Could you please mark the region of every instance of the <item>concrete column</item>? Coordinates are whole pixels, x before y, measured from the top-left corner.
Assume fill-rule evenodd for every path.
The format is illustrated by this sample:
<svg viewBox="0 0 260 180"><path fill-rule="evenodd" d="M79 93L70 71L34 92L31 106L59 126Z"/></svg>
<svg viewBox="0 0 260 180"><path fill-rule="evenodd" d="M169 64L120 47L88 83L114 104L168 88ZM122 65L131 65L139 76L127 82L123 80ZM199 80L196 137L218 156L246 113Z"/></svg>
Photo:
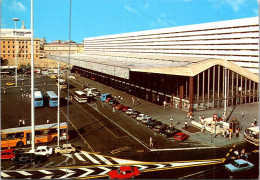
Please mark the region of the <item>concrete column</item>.
<svg viewBox="0 0 260 180"><path fill-rule="evenodd" d="M225 67L223 67L223 81L222 94L222 106L224 109L224 103L225 99L224 101L225 97L224 99L225 93Z"/></svg>
<svg viewBox="0 0 260 180"><path fill-rule="evenodd" d="M184 93L184 85L183 80L182 78L180 84L179 82L180 86L180 97L179 95L180 99L180 109L182 109L182 101Z"/></svg>
<svg viewBox="0 0 260 180"><path fill-rule="evenodd" d="M249 103L251 103L251 82L253 81L249 80Z"/></svg>
<svg viewBox="0 0 260 180"><path fill-rule="evenodd" d="M213 108L215 108L215 66L213 66L213 95L212 93L213 99L212 97L213 103Z"/></svg>
<svg viewBox="0 0 260 180"><path fill-rule="evenodd" d="M208 100L208 106L207 106L209 110L209 108L210 94L210 67L208 70L208 95L207 100L208 98L207 102Z"/></svg>
<svg viewBox="0 0 260 180"><path fill-rule="evenodd" d="M236 98L240 97L238 95L238 81L239 83L238 79L239 81L238 77L238 73L236 73ZM237 105L238 103L237 104L237 99L235 100L236 102L235 104Z"/></svg>
<svg viewBox="0 0 260 180"><path fill-rule="evenodd" d="M200 100L199 93L199 84L200 86L199 79L199 73L197 76L197 111L199 111L199 98Z"/></svg>
<svg viewBox="0 0 260 180"><path fill-rule="evenodd" d="M232 76L231 80L232 78L232 83L231 87L232 91L231 93L232 99L232 107L234 104L234 91L233 93L234 87L233 89L234 85L234 73L232 70Z"/></svg>
<svg viewBox="0 0 260 180"><path fill-rule="evenodd" d="M228 80L227 74L228 74L227 70L228 71L226 67L224 67L225 77L224 75L225 79L225 82L224 80L225 84L224 97L224 112L226 115L227 109L227 94L228 90L227 92L228 81L227 78Z"/></svg>
<svg viewBox="0 0 260 180"><path fill-rule="evenodd" d="M247 78L245 78L245 105L247 102Z"/></svg>
<svg viewBox="0 0 260 180"><path fill-rule="evenodd" d="M255 82L253 80L253 104L255 101Z"/></svg>
<svg viewBox="0 0 260 180"><path fill-rule="evenodd" d="M218 100L217 108L219 108L220 102L220 65L218 65L218 88L217 92Z"/></svg>
<svg viewBox="0 0 260 180"><path fill-rule="evenodd" d="M240 99L241 97L240 104L244 103L243 102L243 76L241 74L241 94Z"/></svg>
<svg viewBox="0 0 260 180"><path fill-rule="evenodd" d="M202 101L203 107L202 109L204 110L205 96L205 71L203 71L203 83L202 81L203 85L202 90L203 88L202 92L203 90L202 95L203 103Z"/></svg>
<svg viewBox="0 0 260 180"><path fill-rule="evenodd" d="M189 108L189 112L193 112L193 105L194 91L194 86L193 77L190 77L189 80L189 101L190 107Z"/></svg>

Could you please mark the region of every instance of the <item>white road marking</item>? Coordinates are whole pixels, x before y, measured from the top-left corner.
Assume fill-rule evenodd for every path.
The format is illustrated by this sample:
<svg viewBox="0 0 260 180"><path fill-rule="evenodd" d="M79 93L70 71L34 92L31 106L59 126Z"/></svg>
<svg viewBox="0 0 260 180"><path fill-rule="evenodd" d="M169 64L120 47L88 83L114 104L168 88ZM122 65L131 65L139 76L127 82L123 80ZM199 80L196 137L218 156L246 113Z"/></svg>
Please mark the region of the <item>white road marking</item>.
<svg viewBox="0 0 260 180"><path fill-rule="evenodd" d="M44 165L43 167L45 167L50 166L48 165L55 163L53 161L49 163Z"/></svg>
<svg viewBox="0 0 260 180"><path fill-rule="evenodd" d="M68 177L76 173L76 172L69 169L59 169L67 173L66 175L62 176L59 178L57 179L63 179Z"/></svg>
<svg viewBox="0 0 260 180"><path fill-rule="evenodd" d="M165 164L152 164L157 166L159 166L155 168L157 169L160 169L165 167L167 165Z"/></svg>
<svg viewBox="0 0 260 180"><path fill-rule="evenodd" d="M54 173L46 170L38 170L38 171L43 173L46 174L52 174Z"/></svg>
<svg viewBox="0 0 260 180"><path fill-rule="evenodd" d="M99 162L91 156L86 152L85 151L81 151L89 160L96 164L102 164Z"/></svg>
<svg viewBox="0 0 260 180"><path fill-rule="evenodd" d="M199 149L206 149L215 148L219 148L217 147L192 147L190 148L175 148L161 149L150 149L150 151L171 151L180 150L184 150Z"/></svg>
<svg viewBox="0 0 260 180"><path fill-rule="evenodd" d="M5 170L8 170L12 169L16 166L10 166L10 167Z"/></svg>
<svg viewBox="0 0 260 180"><path fill-rule="evenodd" d="M40 179L52 179L52 176L46 176L42 178Z"/></svg>
<svg viewBox="0 0 260 180"><path fill-rule="evenodd" d="M104 175L108 173L108 172L112 170L105 167L99 167L100 169L105 170L105 171L97 175Z"/></svg>
<svg viewBox="0 0 260 180"><path fill-rule="evenodd" d="M78 168L84 171L88 171L87 172L77 177L81 178L84 177L85 177L94 172L96 171L90 169L84 168Z"/></svg>
<svg viewBox="0 0 260 180"><path fill-rule="evenodd" d="M143 162L130 160L125 159L111 158L112 159L119 164L130 164L141 163Z"/></svg>
<svg viewBox="0 0 260 180"><path fill-rule="evenodd" d="M172 167L188 166L195 165L204 164L213 163L217 163L221 161L219 160L215 160L211 161L202 161L188 162L183 162L169 163L171 166Z"/></svg>
<svg viewBox="0 0 260 180"><path fill-rule="evenodd" d="M1 176L5 178L7 178L11 177L11 176L3 172L1 172Z"/></svg>
<svg viewBox="0 0 260 180"><path fill-rule="evenodd" d="M28 176L30 176L33 175L25 171L15 171L23 175Z"/></svg>
<svg viewBox="0 0 260 180"><path fill-rule="evenodd" d="M96 156L101 160L107 164L112 165L110 164L114 164L109 161L104 157L100 155L95 154L95 156Z"/></svg>
<svg viewBox="0 0 260 180"><path fill-rule="evenodd" d="M82 158L79 154L80 153L74 153L75 156L81 161L86 161L86 160Z"/></svg>
<svg viewBox="0 0 260 180"><path fill-rule="evenodd" d="M138 167L139 167L139 168L142 172L143 170L148 168L148 166L138 165L134 165Z"/></svg>

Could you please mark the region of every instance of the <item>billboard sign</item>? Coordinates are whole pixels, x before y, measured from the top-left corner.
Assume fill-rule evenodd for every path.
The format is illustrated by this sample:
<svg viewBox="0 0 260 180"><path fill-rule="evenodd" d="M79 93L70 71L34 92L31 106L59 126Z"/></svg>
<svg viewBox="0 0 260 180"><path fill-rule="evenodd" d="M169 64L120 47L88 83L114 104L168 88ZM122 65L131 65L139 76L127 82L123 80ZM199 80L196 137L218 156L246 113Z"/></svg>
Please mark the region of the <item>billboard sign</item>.
<svg viewBox="0 0 260 180"><path fill-rule="evenodd" d="M29 29L1 29L1 34L0 36L3 37L24 37L22 38L27 37L31 37L31 30Z"/></svg>

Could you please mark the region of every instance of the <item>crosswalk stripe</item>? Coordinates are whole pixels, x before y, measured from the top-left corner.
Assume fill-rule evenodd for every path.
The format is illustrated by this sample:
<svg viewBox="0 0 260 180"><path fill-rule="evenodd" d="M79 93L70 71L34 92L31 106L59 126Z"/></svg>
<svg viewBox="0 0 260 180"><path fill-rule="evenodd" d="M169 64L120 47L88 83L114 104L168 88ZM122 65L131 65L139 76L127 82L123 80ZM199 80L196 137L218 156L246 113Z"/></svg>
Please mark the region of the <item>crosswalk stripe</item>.
<svg viewBox="0 0 260 180"><path fill-rule="evenodd" d="M84 168L78 168L84 171L88 171L87 172L79 176L79 178L85 177L94 172L96 171L90 169Z"/></svg>
<svg viewBox="0 0 260 180"><path fill-rule="evenodd" d="M33 175L25 171L15 171L23 175L28 176L30 176Z"/></svg>
<svg viewBox="0 0 260 180"><path fill-rule="evenodd" d="M105 167L98 167L103 170L105 171L103 172L102 172L98 175L103 175L108 173L111 169L109 169Z"/></svg>
<svg viewBox="0 0 260 180"><path fill-rule="evenodd" d="M1 172L1 176L6 178L11 177L11 176L3 172Z"/></svg>
<svg viewBox="0 0 260 180"><path fill-rule="evenodd" d="M69 169L59 169L67 173L74 173L76 172Z"/></svg>
<svg viewBox="0 0 260 180"><path fill-rule="evenodd" d="M104 157L100 155L95 154L95 156L96 156L101 160L107 164L114 164L109 161Z"/></svg>
<svg viewBox="0 0 260 180"><path fill-rule="evenodd" d="M81 151L89 160L96 164L102 164L99 162L91 156L86 152L85 151Z"/></svg>
<svg viewBox="0 0 260 180"><path fill-rule="evenodd" d="M46 170L38 170L38 171L43 173L46 174L52 174L54 173Z"/></svg>
<svg viewBox="0 0 260 180"><path fill-rule="evenodd" d="M139 163L141 162L124 159L112 158L111 158L112 160L119 164L128 164Z"/></svg>
<svg viewBox="0 0 260 180"><path fill-rule="evenodd" d="M80 161L84 161L86 160L82 158L79 154L80 153L74 153L74 154Z"/></svg>

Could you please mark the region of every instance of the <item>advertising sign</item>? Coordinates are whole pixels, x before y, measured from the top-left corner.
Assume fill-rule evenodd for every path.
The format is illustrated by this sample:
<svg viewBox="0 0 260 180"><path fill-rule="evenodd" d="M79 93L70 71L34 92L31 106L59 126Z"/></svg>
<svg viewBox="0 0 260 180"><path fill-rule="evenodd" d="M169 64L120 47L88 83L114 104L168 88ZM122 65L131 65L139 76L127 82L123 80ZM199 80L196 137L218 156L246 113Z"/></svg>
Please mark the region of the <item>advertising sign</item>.
<svg viewBox="0 0 260 180"><path fill-rule="evenodd" d="M3 37L24 37L22 38L27 37L31 37L31 30L29 29L1 29L1 34L0 36Z"/></svg>

